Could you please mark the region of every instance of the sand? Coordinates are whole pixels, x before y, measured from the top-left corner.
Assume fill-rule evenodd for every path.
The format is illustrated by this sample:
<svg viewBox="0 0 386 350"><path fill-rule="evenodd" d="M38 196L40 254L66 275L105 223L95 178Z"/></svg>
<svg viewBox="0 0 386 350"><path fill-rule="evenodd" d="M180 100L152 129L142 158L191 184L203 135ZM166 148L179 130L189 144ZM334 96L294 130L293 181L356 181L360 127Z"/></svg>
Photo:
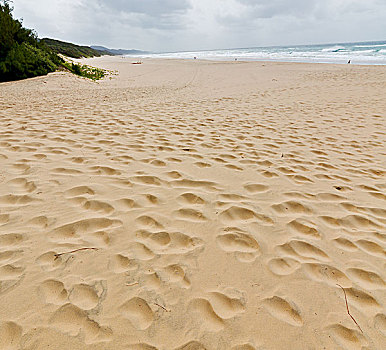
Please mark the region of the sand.
<svg viewBox="0 0 386 350"><path fill-rule="evenodd" d="M91 64L120 72L98 83L63 73L0 85L0 349L96 349L175 350L230 349L234 350L319 349L386 349L386 163L386 67L287 63L144 60L142 65L131 65L131 61L117 56L86 60ZM345 292L350 312L356 322L347 314Z"/></svg>

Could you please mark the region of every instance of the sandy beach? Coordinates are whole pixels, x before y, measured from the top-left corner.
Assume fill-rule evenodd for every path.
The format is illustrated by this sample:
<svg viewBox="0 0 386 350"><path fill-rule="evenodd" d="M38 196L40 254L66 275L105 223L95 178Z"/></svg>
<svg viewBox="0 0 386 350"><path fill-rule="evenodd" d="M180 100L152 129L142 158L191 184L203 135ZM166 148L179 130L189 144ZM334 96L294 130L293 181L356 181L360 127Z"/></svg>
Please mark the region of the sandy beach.
<svg viewBox="0 0 386 350"><path fill-rule="evenodd" d="M198 60L145 60L139 65L130 64L136 60L119 57L84 59L84 63L119 72L97 83L64 72L0 85L0 349L195 350L386 349L386 66L369 66Z"/></svg>

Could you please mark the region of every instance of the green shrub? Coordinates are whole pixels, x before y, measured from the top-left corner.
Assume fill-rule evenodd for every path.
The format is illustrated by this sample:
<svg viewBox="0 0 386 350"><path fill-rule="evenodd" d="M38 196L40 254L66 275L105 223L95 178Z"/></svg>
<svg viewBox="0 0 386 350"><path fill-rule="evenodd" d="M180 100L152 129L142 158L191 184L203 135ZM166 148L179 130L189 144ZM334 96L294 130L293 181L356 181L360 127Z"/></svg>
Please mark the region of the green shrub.
<svg viewBox="0 0 386 350"><path fill-rule="evenodd" d="M101 55L102 53L87 47L82 47L72 44L50 39L46 39L39 41L34 31L23 27L20 21L13 19L12 14L13 9L9 4L9 0L0 0L0 82L5 81L16 80L28 78L47 74L56 70L59 66L63 66L75 74L94 80L102 79L107 72L104 70L74 63L69 63L60 58L55 51L60 52L60 48L64 48L67 54L81 57L89 55L90 56L97 54ZM48 46L52 44L55 50Z"/></svg>
<svg viewBox="0 0 386 350"><path fill-rule="evenodd" d="M81 75L82 73L81 68L80 70L80 65L74 63L73 62L71 66L72 68L72 72L78 75Z"/></svg>
<svg viewBox="0 0 386 350"><path fill-rule="evenodd" d="M61 58L47 49L44 44L39 42L36 35L33 30L23 28L21 22L12 18L12 12L13 8L9 5L9 1L4 0L0 2L0 81L5 81L22 79L46 74L55 71L58 65L62 62Z"/></svg>

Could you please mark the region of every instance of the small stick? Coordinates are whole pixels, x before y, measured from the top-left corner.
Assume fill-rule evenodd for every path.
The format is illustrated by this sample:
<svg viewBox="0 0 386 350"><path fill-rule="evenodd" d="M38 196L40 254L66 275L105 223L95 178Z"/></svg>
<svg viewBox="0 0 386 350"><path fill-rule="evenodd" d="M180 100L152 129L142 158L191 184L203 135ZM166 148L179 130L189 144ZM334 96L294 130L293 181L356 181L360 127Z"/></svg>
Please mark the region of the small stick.
<svg viewBox="0 0 386 350"><path fill-rule="evenodd" d="M346 294L345 290L341 285L337 284L337 286L338 286L343 290L345 299L346 306L348 315L350 316L354 323L355 323L362 333L363 333L362 329L361 328L357 322L354 318L350 313L348 303Z"/></svg>
<svg viewBox="0 0 386 350"><path fill-rule="evenodd" d="M55 260L62 255L67 254L75 253L75 252L87 250L98 250L98 248L78 248L80 249L71 250L73 251L66 252L55 254L54 253L55 259L53 260Z"/></svg>
<svg viewBox="0 0 386 350"><path fill-rule="evenodd" d="M139 284L138 282L135 282L130 284L126 283L127 286L133 286Z"/></svg>
<svg viewBox="0 0 386 350"><path fill-rule="evenodd" d="M169 312L171 311L167 309L161 305L157 303L153 303L163 309L167 312Z"/></svg>

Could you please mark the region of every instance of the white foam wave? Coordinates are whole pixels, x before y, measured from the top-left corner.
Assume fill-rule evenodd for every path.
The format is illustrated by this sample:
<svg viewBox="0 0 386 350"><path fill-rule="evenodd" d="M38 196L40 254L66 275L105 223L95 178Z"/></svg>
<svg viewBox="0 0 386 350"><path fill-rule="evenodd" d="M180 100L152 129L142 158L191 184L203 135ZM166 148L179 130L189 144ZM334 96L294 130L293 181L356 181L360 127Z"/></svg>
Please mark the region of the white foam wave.
<svg viewBox="0 0 386 350"><path fill-rule="evenodd" d="M360 48L375 47L386 47L386 44L377 44L373 45L357 45L353 46L356 48Z"/></svg>
<svg viewBox="0 0 386 350"><path fill-rule="evenodd" d="M345 50L346 48L342 46L335 46L331 47L325 48L320 51L324 52L337 52L341 50Z"/></svg>
<svg viewBox="0 0 386 350"><path fill-rule="evenodd" d="M352 63L363 64L379 64L386 65L386 49L378 49L382 46L379 44L375 47L369 44L361 50L360 49L352 50L355 46L354 44L347 44L346 50L342 45L321 46L276 47L238 49L198 51L150 54L143 57L161 58L182 59L192 59L195 57L199 59L220 60L265 60L299 62L341 63L347 63L350 59ZM386 47L386 42L383 46Z"/></svg>

